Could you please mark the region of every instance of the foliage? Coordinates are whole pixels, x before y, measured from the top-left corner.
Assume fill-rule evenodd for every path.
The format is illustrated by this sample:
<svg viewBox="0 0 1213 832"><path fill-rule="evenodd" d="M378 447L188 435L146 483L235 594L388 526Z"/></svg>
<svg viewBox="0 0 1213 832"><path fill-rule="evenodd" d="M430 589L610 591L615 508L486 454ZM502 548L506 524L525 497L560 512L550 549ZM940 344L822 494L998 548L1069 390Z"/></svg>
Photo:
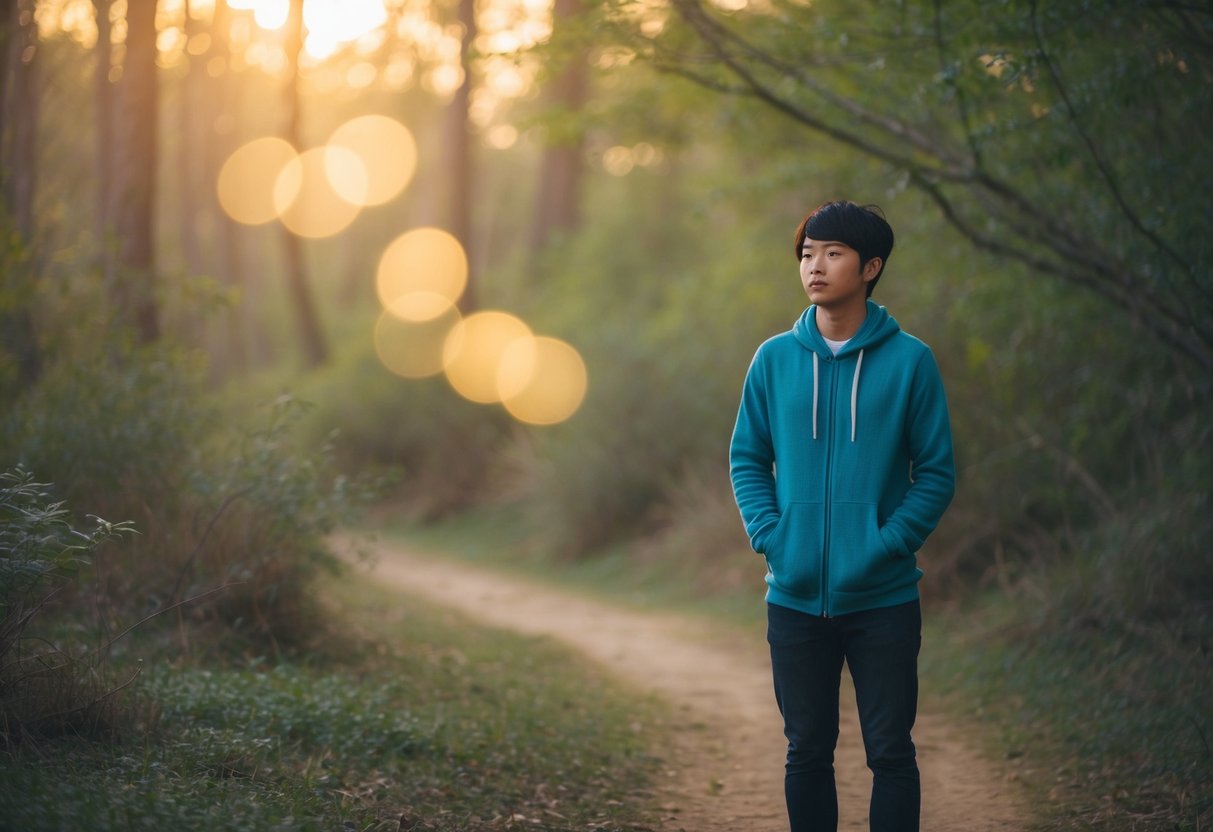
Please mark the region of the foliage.
<svg viewBox="0 0 1213 832"><path fill-rule="evenodd" d="M360 580L341 590L343 631L327 659L314 654L312 666L205 668L158 663L144 673L142 690L155 717L146 736L128 736L112 747L67 740L45 749L37 766L20 753L0 759L0 815L24 829L161 829L171 826L231 830L411 829L444 832L529 828L559 831L591 828L622 832L640 818L635 793L652 771L638 724L660 719L655 706L621 695L612 683L553 646L499 632L481 631Z"/></svg>
<svg viewBox="0 0 1213 832"><path fill-rule="evenodd" d="M119 552L95 560L93 580L79 590L91 598L102 634L110 634L151 612L226 586L216 601L190 607L191 618L270 649L303 639L316 624L305 589L321 568L335 563L323 548L323 534L344 519L361 498L363 480L334 473L326 448L298 447L291 436L303 406L288 397L260 409L250 427L220 427L215 403L205 395L199 364L166 348L124 351L119 348L55 363L0 422L0 452L33 470L46 471L68 501L93 506L103 515L131 517L142 533Z"/></svg>
<svg viewBox="0 0 1213 832"><path fill-rule="evenodd" d="M1138 832L1203 829L1213 817L1213 758L1208 739L1213 731L1213 679L1207 659L1213 633L1208 611L1159 628L1096 615L1074 616L989 596L967 610L938 618L925 632L922 665L925 690L942 692L950 708L971 719L995 746L990 751L1007 761L1008 777L1024 784L1040 809L1040 830L1090 829L1105 832Z"/></svg>
<svg viewBox="0 0 1213 832"><path fill-rule="evenodd" d="M657 66L712 90L753 99L791 119L801 129L883 162L905 182L927 194L942 216L975 245L1030 267L1035 275L1064 280L1103 297L1175 353L1207 370L1213 364L1208 241L1192 229L1209 215L1207 136L1191 132L1192 119L1209 108L1213 87L1209 80L1208 9L1178 9L1142 0L1098 4L1007 2L994 9L983 3L773 3L743 14L714 10L698 0L674 2L676 16L657 38L631 37L627 43ZM645 15L637 3L618 3L621 26Z"/></svg>
<svg viewBox="0 0 1213 832"><path fill-rule="evenodd" d="M95 651L77 655L29 634L32 626L49 601L75 578L105 542L133 531L129 523L111 523L91 516L92 531L76 529L63 502L51 502L49 485L36 482L32 473L18 468L0 472L0 740L5 744L32 737L94 730L108 723L111 691L106 689L107 680Z"/></svg>
<svg viewBox="0 0 1213 832"><path fill-rule="evenodd" d="M763 338L788 326L802 305L781 229L790 229L812 204L841 196L880 203L893 220L900 242L878 294L907 330L928 340L943 366L951 401L961 477L957 500L923 554L929 595L957 597L975 584L1011 587L1060 562L1099 563L1079 593L1058 590L1052 601L1133 616L1183 616L1210 597L1212 577L1202 541L1209 539L1209 388L1198 341L1207 329L1207 239L1185 229L1209 213L1206 162L1191 160L1186 118L1210 97L1200 11L1185 35L1167 10L1148 4L1001 4L777 4L732 11L687 0L668 17L642 4L616 3L609 74L587 119L602 146L657 135L669 157L660 175L594 180L584 230L554 250L541 279L547 309L583 344L591 370L591 397L573 422L528 438L515 453L529 512L553 549L566 556L656 530L661 542L640 547L676 560L705 555L696 533L730 523L721 463L746 361ZM1134 109L1160 97L1154 121L1138 118ZM713 539L746 558L734 536ZM665 72L645 78L645 65Z"/></svg>
<svg viewBox="0 0 1213 832"><path fill-rule="evenodd" d="M314 441L323 436L332 447L334 462L343 470L383 479L383 489L404 514L416 520L441 517L485 498L492 488L498 451L508 434L508 419L501 410L471 403L459 397L442 378L407 380L392 376L376 358L370 339L360 332L355 345L349 346L331 366L313 375L300 386L300 394L317 403L301 426Z"/></svg>

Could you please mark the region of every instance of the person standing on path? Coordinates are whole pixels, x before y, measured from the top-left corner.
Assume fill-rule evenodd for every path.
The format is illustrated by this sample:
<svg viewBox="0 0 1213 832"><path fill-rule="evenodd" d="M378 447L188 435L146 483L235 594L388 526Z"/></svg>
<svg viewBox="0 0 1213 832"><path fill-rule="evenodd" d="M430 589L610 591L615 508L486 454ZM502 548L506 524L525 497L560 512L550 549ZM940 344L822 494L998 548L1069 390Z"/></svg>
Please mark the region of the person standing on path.
<svg viewBox="0 0 1213 832"><path fill-rule="evenodd" d="M919 829L920 779L911 732L916 717L921 620L916 553L942 517L954 494L955 474L949 417L941 375L929 347L901 329L886 309L869 300L893 250L894 232L877 207L830 201L816 209L800 224L794 240L802 284L810 302L791 330L771 338L758 348L746 376L729 454L733 492L753 549L766 558L768 632L775 692L788 743L784 785L791 832L835 832L839 819L833 762L839 729L839 688L844 660L853 679L868 768L873 775L869 828L874 832L915 832Z"/></svg>

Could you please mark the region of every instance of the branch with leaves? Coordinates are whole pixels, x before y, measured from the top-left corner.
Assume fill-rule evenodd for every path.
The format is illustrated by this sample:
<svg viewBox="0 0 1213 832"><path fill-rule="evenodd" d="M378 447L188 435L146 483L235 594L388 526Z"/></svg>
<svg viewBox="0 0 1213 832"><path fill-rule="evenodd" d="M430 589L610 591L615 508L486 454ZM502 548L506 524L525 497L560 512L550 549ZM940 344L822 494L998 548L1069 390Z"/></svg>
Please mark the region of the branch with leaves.
<svg viewBox="0 0 1213 832"><path fill-rule="evenodd" d="M1107 130L1117 120L1097 108L1119 106L1089 88L1080 104L1062 68L1062 47L1046 43L1037 3L1029 1L1026 16L963 28L956 25L966 6L933 0L907 6L921 16L920 42L934 46L934 64L924 64L910 42L896 71L864 74L860 55L814 31L830 11L786 5L758 12L727 15L700 0L672 0L680 26L656 39L642 39L640 49L657 69L721 94L748 98L777 111L808 130L900 171L939 208L941 216L974 246L1022 265L1033 274L1058 279L1101 297L1129 317L1174 354L1204 370L1213 370L1213 278L1204 264L1213 261L1209 244L1178 233L1167 234L1141 214L1158 203L1134 192L1125 175L1150 166L1159 153L1171 154L1170 164L1180 167L1193 151L1188 147L1137 147L1140 158L1120 158L1115 165L1106 144L1123 138ZM1090 21L1062 5L1047 25L1061 39L1068 25L1092 41L1108 27L1106 38L1069 60L1086 72L1090 88L1105 62L1130 60L1116 39L1124 36L1121 18ZM1021 67L1020 87L1051 98L1052 106L1037 105L1032 121L1014 113L1006 85L989 83L995 67L980 58L993 53L1023 55L1021 62L1040 73L1034 82ZM1211 13L1196 9L1154 8L1141 4L1132 26L1181 44L1166 22L1178 14L1184 26L1213 23ZM1175 196L1162 200L1167 209L1208 214L1207 188L1199 180L1166 182ZM1176 81L1145 66L1119 84L1170 83L1181 93L1213 98L1207 77ZM910 37L905 19L881 19L875 7L862 23L867 33L880 29L885 44ZM1067 159L1050 167L1041 154ZM884 87L865 88L868 78L877 79ZM999 49L988 39L1006 38Z"/></svg>

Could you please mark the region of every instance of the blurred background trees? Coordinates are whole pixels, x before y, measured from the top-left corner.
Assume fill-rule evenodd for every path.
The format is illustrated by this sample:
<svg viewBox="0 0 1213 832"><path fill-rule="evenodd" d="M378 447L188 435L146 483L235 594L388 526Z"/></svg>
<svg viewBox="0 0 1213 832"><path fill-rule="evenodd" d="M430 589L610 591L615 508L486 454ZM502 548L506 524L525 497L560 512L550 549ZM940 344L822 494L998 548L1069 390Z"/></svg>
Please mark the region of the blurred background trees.
<svg viewBox="0 0 1213 832"><path fill-rule="evenodd" d="M508 507L548 552L579 558L630 541L636 557L677 563L706 592L758 581L729 492L725 455L743 374L758 343L790 325L804 304L788 242L800 218L819 202L840 197L881 204L899 239L877 299L935 348L949 388L962 476L956 505L922 556L934 597L962 599L982 587L1024 593L1039 611L1146 619L1207 614L1213 587L1209 539L1211 306L1209 144L1211 8L1153 2L861 2L746 0L646 2L215 0L12 0L4 4L3 53L0 456L71 492L71 502L164 534L134 548L165 566L146 585L169 594L185 570L200 581L195 547L216 546L211 579L235 568L237 541L277 539L208 528L206 517L255 522L233 507L272 504L282 521L328 501L342 474L398 471L391 510L428 519L488 504ZM380 258L399 235L424 227L442 228L461 244L464 271L451 320L496 308L574 346L586 365L589 389L571 417L554 425L527 425L499 406L465 400L433 369L423 381L388 372L381 333L403 324L385 317ZM387 115L409 132L384 158L416 157L404 190L379 202L283 203L258 222L237 222L216 189L224 164L251 141L277 137L301 160L356 116ZM332 447L319 487L291 498L266 475L281 457L248 451L269 430L276 449ZM288 391L314 404L298 421L294 446L253 405ZM348 212L345 226L320 234L299 224ZM442 353L432 341L396 350ZM362 186L387 177L372 165ZM310 553L316 538L289 542Z"/></svg>

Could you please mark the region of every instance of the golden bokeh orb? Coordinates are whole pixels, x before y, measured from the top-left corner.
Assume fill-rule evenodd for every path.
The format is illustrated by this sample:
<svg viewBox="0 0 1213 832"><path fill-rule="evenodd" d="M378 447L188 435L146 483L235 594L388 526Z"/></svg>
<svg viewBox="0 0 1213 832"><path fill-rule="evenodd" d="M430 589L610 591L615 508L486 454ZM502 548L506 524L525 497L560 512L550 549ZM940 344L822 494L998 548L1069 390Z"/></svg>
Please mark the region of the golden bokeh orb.
<svg viewBox="0 0 1213 832"><path fill-rule="evenodd" d="M444 344L444 368L448 381L459 394L472 401L486 404L501 402L498 379L502 356L511 344L519 340L532 338L532 333L528 325L520 319L508 313L490 310L471 314L453 327Z"/></svg>
<svg viewBox="0 0 1213 832"><path fill-rule="evenodd" d="M295 234L309 238L322 238L332 236L346 229L360 213L361 205L342 196L342 192L366 194L367 171L359 156L346 148L325 146L308 150L286 164L275 181L273 195L282 223ZM341 182L340 190L334 182Z"/></svg>
<svg viewBox="0 0 1213 832"><path fill-rule="evenodd" d="M225 213L235 221L249 225L260 225L279 218L280 212L275 200L275 185L281 173L299 155L286 140L274 137L263 137L252 141L235 150L224 163L219 173L217 183L217 197Z"/></svg>
<svg viewBox="0 0 1213 832"><path fill-rule="evenodd" d="M380 258L376 278L377 295L384 309L403 320L416 322L430 320L443 314L458 301L466 288L468 276L468 261L462 246L454 236L438 228L420 228L402 234L389 245Z"/></svg>
<svg viewBox="0 0 1213 832"><path fill-rule="evenodd" d="M416 170L418 156L416 142L410 130L399 122L386 116L372 114L351 119L336 129L329 138L328 146L346 148L359 156L368 174L365 190L346 193L338 185L338 189L348 201L367 206L384 204L397 196L410 182Z"/></svg>
<svg viewBox="0 0 1213 832"><path fill-rule="evenodd" d="M418 322L405 321L385 311L380 316L375 325L373 336L376 353L382 365L396 375L409 379L419 379L434 376L443 372L444 345L447 337L462 317L456 308L450 306L447 312L428 321Z"/></svg>
<svg viewBox="0 0 1213 832"><path fill-rule="evenodd" d="M520 338L506 346L499 360L497 382L499 395L506 410L518 421L536 425L551 425L566 421L580 408L588 389L588 373L584 360L573 346L562 340L549 337Z"/></svg>

